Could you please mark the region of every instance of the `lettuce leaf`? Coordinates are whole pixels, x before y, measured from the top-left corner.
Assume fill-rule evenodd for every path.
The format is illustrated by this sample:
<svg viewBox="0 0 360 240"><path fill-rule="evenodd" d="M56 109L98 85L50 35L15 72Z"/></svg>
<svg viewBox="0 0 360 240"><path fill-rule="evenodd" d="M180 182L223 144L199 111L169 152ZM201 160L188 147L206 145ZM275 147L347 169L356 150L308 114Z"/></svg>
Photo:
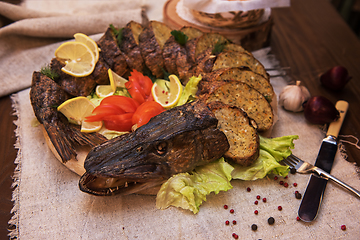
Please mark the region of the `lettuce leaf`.
<svg viewBox="0 0 360 240"><path fill-rule="evenodd" d="M161 186L156 198L156 205L158 209L164 209L170 206L180 207L191 211L195 214L199 212L199 208L203 201L206 201L206 196L212 192L217 194L221 191L226 191L233 188L230 183L231 179L231 172L233 171L233 167L221 158L221 159L203 166L198 167L193 171L189 173L181 173L173 176Z"/></svg>
<svg viewBox="0 0 360 240"><path fill-rule="evenodd" d="M177 106L180 106L186 103L195 99L196 97L196 93L198 90L198 83L202 80L202 76L200 74L198 77L192 76L187 83L184 88L181 96L177 104Z"/></svg>
<svg viewBox="0 0 360 240"><path fill-rule="evenodd" d="M233 163L234 169L232 175L233 179L250 180L254 180L264 178L267 174L272 173L282 176L286 176L289 171L289 167L278 164L282 159L288 157L293 151L289 150L294 148L293 140L298 139L298 135L291 135L275 138L270 138L260 137L260 150L258 159L250 166L244 167Z"/></svg>

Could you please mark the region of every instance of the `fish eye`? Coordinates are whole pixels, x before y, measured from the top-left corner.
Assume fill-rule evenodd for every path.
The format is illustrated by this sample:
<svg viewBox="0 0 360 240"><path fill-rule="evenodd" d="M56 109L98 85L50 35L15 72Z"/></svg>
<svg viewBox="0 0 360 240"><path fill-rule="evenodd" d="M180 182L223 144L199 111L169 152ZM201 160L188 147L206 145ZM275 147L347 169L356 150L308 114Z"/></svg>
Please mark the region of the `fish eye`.
<svg viewBox="0 0 360 240"><path fill-rule="evenodd" d="M161 155L165 154L167 150L167 143L165 142L161 142L155 146L155 148L158 154Z"/></svg>
<svg viewBox="0 0 360 240"><path fill-rule="evenodd" d="M143 150L143 147L141 146L137 148L136 151L137 152L139 153L140 152Z"/></svg>

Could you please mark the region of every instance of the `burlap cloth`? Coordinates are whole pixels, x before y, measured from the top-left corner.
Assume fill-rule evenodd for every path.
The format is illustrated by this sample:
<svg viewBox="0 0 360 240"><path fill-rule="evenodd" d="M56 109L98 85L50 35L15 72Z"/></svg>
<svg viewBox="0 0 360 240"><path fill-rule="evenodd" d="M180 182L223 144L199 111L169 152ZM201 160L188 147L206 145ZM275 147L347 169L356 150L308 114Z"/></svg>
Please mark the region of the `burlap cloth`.
<svg viewBox="0 0 360 240"><path fill-rule="evenodd" d="M311 223L305 223L295 220L300 201L294 197L295 190L304 193L310 175L291 175L286 179L275 180L271 177L255 181L232 181L233 189L216 195L210 194L196 215L189 211L171 207L165 210L157 210L155 206L155 196L133 195L128 196L98 197L81 192L78 187L79 177L61 164L52 154L46 144L40 127L34 127L31 122L35 119L29 99L29 88L12 95L14 108L18 117L16 135L18 136L16 146L20 151L16 160L17 167L14 176L13 217L9 223L16 226L10 237L16 236L20 239L232 239L232 233L237 233L241 239L359 239L360 233L359 223L360 211L359 205L360 200L342 188L331 182L328 183L320 212L316 220ZM272 132L272 137L295 134L299 135L299 140L295 141L294 153L305 160L314 163L324 132L317 126L307 124L301 113L290 113L278 108L279 119ZM26 68L18 80L30 82L32 71L38 70L41 65L48 63L59 43L54 43L30 52L36 54L38 63L28 65L18 58L28 54L28 50L18 51L13 57L14 65L23 64L17 68ZM354 166L343 158L338 151L331 173L359 190L360 182ZM262 49L254 54L267 68L277 67L275 58L268 54L270 49ZM286 76L270 78L277 95L287 83ZM258 205L253 204L257 195L267 198L266 204L260 200ZM266 220L271 216L275 218L275 225L269 225ZM287 188L279 184L280 180L290 183ZM257 232L251 230L251 224L258 224ZM342 224L347 226L346 232L339 229ZM223 207L224 203L230 207L226 211ZM2 77L2 81L12 82L10 80ZM229 209L235 209L234 214L229 213ZM226 220L230 220L230 225L225 225ZM2 64L1 71L7 71ZM246 191L247 186L251 188L251 192ZM259 214L255 215L253 210L258 210ZM282 206L282 210L278 211L278 206ZM231 223L236 219L236 225ZM293 186L296 181L297 187Z"/></svg>

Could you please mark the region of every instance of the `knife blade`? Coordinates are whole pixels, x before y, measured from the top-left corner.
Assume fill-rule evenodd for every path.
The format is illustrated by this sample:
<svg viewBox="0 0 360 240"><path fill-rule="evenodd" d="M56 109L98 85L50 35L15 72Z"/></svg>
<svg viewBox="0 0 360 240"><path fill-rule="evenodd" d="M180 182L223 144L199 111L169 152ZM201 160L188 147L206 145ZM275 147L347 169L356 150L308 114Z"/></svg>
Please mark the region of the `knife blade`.
<svg viewBox="0 0 360 240"><path fill-rule="evenodd" d="M340 116L338 120L334 122L330 123L326 136L322 141L321 145L316 161L314 165L320 168L329 173L330 173L337 150L338 147L337 142L337 138L339 133L347 111L348 109L348 102L341 100L336 103L335 107L339 110ZM302 221L306 222L310 222L314 220L317 216L323 197L327 182L327 180L315 175L311 175L306 189L304 194L298 211L298 215Z"/></svg>

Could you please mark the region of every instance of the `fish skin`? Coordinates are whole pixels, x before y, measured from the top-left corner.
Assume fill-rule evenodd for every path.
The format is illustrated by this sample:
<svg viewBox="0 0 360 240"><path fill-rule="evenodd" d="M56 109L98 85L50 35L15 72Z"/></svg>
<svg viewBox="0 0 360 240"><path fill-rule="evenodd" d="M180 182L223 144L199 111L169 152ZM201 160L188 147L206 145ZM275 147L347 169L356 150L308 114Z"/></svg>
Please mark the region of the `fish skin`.
<svg viewBox="0 0 360 240"><path fill-rule="evenodd" d="M106 138L97 133L82 133L78 127L69 123L65 116L61 113L57 111L57 106L58 106L65 101L70 98L70 95L63 90L58 84L48 77L38 72L33 73L32 83L30 91L30 100L33 107L34 113L37 119L44 127L51 141L64 163L71 159L72 157L76 157L76 145L88 145L92 147L107 140Z"/></svg>
<svg viewBox="0 0 360 240"><path fill-rule="evenodd" d="M139 128L134 132L117 137L93 148L89 153L85 161L84 165L86 172L80 180L79 185L82 191L98 195L110 195L127 192L127 188L122 188L110 191L105 189L94 189L89 182L89 179L96 177L103 178L112 178L117 179L121 182L137 182L136 186L140 189L141 183L152 182L160 183L177 173L186 172L192 170L197 166L203 165L218 159L228 150L229 144L224 133L217 128L218 121L206 105L200 101L196 101L191 103L168 110L154 117L145 125ZM133 188L130 193L137 192Z"/></svg>

